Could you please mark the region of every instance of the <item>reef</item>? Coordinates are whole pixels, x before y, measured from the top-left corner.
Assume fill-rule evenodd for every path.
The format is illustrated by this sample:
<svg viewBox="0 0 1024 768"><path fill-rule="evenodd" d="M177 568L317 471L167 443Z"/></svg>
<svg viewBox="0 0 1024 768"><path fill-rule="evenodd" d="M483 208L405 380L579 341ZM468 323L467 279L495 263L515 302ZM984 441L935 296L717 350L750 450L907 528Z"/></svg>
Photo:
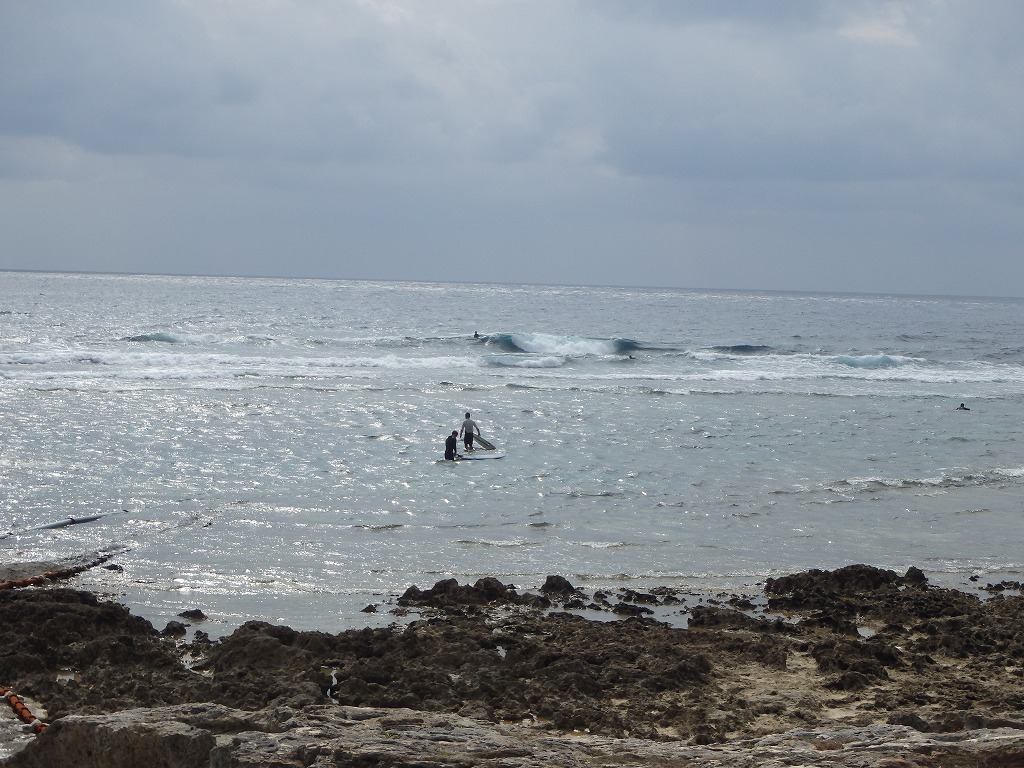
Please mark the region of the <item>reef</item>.
<svg viewBox="0 0 1024 768"><path fill-rule="evenodd" d="M116 603L76 590L33 587L0 592L0 682L16 691L48 726L41 734L8 738L11 754L0 764L14 766L363 766L702 765L971 766L1024 764L1024 601L1016 584L991 585L986 597L931 585L915 567L903 574L859 564L833 571L809 571L767 581L763 595L697 597L667 587L586 594L558 575L531 592L487 578L467 586L447 579L428 589L411 588L396 601L393 626L329 634L250 621L216 642L187 624L201 624L202 612L194 611L160 630ZM661 621L667 609L686 621Z"/></svg>

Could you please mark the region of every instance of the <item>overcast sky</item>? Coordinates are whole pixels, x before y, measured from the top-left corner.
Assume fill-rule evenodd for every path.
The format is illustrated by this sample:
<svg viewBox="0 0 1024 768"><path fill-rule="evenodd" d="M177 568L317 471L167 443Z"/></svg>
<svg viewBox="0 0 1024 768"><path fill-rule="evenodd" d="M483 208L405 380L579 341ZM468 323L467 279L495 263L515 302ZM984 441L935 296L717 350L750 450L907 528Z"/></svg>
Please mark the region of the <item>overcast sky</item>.
<svg viewBox="0 0 1024 768"><path fill-rule="evenodd" d="M1024 4L1017 0L133 0L0 0L0 269L21 269L1024 296Z"/></svg>

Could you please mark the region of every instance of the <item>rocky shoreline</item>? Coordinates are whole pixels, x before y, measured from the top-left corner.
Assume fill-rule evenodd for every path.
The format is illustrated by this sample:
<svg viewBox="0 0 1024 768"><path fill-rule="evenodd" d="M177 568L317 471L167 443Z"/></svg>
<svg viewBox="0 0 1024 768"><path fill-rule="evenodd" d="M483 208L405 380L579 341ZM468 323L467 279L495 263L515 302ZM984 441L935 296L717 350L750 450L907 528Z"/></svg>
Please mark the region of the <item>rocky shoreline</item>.
<svg viewBox="0 0 1024 768"><path fill-rule="evenodd" d="M327 634L250 621L216 642L199 631L186 643L184 626L199 613L159 630L117 605L89 593L55 588L0 591L0 683L15 689L49 726L41 736L19 736L3 766L347 766L718 765L953 766L1024 765L1024 604L1019 584L989 585L989 599L931 585L915 567L903 574L858 564L834 571L810 571L768 581L757 603L740 597L690 606L674 589L585 594L561 577L550 577L538 591L520 592L492 578L468 586L445 580L426 590L409 588L394 610L414 613L410 624ZM670 605L686 613L687 628L653 620L650 612ZM604 616L592 621L572 610Z"/></svg>

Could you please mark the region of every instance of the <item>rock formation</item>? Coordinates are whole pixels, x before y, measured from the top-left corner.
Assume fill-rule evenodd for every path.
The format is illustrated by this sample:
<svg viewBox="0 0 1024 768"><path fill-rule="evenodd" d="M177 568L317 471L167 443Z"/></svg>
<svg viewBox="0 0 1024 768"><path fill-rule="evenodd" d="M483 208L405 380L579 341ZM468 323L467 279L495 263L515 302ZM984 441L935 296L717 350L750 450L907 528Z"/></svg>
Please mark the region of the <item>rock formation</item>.
<svg viewBox="0 0 1024 768"><path fill-rule="evenodd" d="M588 765L705 765L968 766L1024 764L1024 599L1004 586L986 600L960 591L931 587L916 568L903 575L862 565L833 571L813 571L768 581L765 598L698 599L667 588L586 595L560 577L549 579L540 595L521 592L492 578L465 586L448 579L427 590L411 589L398 599L399 611L415 611L408 624L328 634L250 621L215 643L199 632L190 643L86 592L37 588L0 592L0 680L45 710L50 727L3 763L10 766L151 766ZM618 619L620 606L673 611L689 620L686 628L641 615ZM564 609L586 606L600 621Z"/></svg>

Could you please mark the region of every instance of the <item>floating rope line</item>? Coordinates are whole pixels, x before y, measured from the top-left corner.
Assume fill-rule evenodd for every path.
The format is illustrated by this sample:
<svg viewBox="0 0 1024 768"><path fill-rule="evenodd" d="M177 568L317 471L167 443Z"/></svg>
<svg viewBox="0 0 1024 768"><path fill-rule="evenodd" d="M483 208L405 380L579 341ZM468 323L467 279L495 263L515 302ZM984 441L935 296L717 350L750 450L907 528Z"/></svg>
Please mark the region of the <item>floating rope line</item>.
<svg viewBox="0 0 1024 768"><path fill-rule="evenodd" d="M33 715L21 699L14 691L10 690L3 686L0 686L0 696L5 698L19 718L25 723L30 726L36 734L41 734L49 726Z"/></svg>
<svg viewBox="0 0 1024 768"><path fill-rule="evenodd" d="M69 516L66 518L53 522L19 530L0 533L0 539L20 536L35 532L63 528L72 525L81 524L101 520L113 514L120 514L119 513L104 513L79 517ZM122 510L122 512L128 512L128 510Z"/></svg>
<svg viewBox="0 0 1024 768"><path fill-rule="evenodd" d="M114 553L110 553L102 556L89 563L62 569L48 571L36 576L4 582L0 582L0 590L31 586L54 580L69 578L91 568L98 566L113 557Z"/></svg>

